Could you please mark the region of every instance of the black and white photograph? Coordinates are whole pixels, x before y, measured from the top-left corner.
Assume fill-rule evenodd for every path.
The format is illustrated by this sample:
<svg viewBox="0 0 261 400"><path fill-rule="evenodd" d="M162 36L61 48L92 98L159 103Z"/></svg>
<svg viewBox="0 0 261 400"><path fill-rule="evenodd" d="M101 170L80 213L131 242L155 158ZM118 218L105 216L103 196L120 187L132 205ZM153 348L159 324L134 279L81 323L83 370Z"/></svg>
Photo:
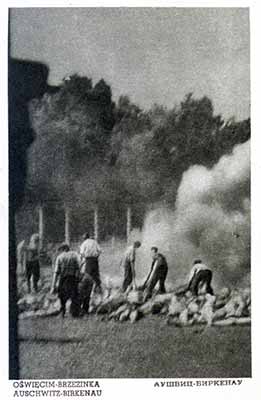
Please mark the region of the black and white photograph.
<svg viewBox="0 0 261 400"><path fill-rule="evenodd" d="M188 379L239 379L252 377L251 315L251 247L250 144L251 129L250 66L250 15L248 7L46 7L22 8L10 7L9 13L8 105L9 109L9 379L38 380L123 378Z"/></svg>

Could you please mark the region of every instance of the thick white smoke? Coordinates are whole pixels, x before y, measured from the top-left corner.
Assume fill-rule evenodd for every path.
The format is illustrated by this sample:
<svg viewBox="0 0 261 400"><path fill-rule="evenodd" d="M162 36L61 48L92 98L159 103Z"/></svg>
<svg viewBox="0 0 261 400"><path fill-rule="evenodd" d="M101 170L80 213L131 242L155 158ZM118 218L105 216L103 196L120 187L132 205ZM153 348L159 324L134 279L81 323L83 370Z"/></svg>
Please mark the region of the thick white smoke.
<svg viewBox="0 0 261 400"><path fill-rule="evenodd" d="M211 169L196 165L184 172L178 192L174 211L168 210L162 206L156 207L147 213L142 234L142 248L140 252L141 275L145 275L150 262L150 249L152 245L158 246L160 251L166 255L169 265L169 281L175 286L183 282L191 267L194 258L199 257L210 266L214 274L214 282L216 286L242 283L242 280L249 280L250 266L250 142L235 146L232 154L223 156L215 166Z"/></svg>

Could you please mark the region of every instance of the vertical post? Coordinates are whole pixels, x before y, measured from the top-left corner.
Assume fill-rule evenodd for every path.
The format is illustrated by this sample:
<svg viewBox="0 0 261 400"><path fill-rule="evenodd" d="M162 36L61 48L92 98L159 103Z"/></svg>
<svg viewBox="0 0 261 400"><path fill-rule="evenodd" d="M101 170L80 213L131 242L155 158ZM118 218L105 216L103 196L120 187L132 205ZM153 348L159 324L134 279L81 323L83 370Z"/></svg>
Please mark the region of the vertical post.
<svg viewBox="0 0 261 400"><path fill-rule="evenodd" d="M44 233L44 212L43 207L41 204L39 207L39 228L38 226L39 232L39 239L40 249L44 248L43 247Z"/></svg>
<svg viewBox="0 0 261 400"><path fill-rule="evenodd" d="M127 225L126 229L127 243L128 241L130 236L131 228L131 208L129 205L127 208Z"/></svg>
<svg viewBox="0 0 261 400"><path fill-rule="evenodd" d="M115 236L113 235L111 239L111 245L113 249L115 246Z"/></svg>
<svg viewBox="0 0 261 400"><path fill-rule="evenodd" d="M26 255L24 251L23 250L22 263L22 273L25 273L26 269Z"/></svg>
<svg viewBox="0 0 261 400"><path fill-rule="evenodd" d="M68 244L70 244L70 210L68 206L65 206L65 242Z"/></svg>
<svg viewBox="0 0 261 400"><path fill-rule="evenodd" d="M97 205L94 209L94 237L97 242L98 240L98 210Z"/></svg>

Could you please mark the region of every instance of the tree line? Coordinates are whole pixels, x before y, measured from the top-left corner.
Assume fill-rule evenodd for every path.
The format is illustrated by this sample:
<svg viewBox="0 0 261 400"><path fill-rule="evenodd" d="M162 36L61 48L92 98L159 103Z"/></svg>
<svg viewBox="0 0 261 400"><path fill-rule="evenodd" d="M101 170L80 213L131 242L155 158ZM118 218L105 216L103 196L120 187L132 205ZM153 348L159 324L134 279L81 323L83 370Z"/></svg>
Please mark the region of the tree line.
<svg viewBox="0 0 261 400"><path fill-rule="evenodd" d="M65 218L65 235L67 240L77 236L84 230L83 225L87 226L94 223L95 234L104 239L113 235L121 237L127 236L132 226L141 227L145 211L156 202L164 203L169 207L175 207L175 198L183 172L193 165L198 164L211 168L223 154L230 153L235 145L247 141L250 136L250 118L239 122L233 119L224 120L221 115L215 115L212 102L208 97L196 98L190 93L177 105L170 109L157 104L153 105L149 110L144 110L132 102L128 96L121 96L117 102L113 102L111 88L103 79L94 85L91 79L77 75L73 75L63 80L60 86L47 91L42 98L31 101L29 107L31 125L36 136L28 155L28 175L25 199L25 206L38 207L40 211L40 228L54 240L55 232L60 229L59 219ZM44 227L43 214L48 214L48 224Z"/></svg>

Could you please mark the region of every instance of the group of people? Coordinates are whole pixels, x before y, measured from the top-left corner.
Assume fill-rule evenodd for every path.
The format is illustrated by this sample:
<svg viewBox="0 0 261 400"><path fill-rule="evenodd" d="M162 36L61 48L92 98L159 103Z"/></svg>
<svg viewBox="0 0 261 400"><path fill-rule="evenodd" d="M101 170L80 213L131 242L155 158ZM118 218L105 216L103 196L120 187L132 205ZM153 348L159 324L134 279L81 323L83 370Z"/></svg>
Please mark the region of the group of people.
<svg viewBox="0 0 261 400"><path fill-rule="evenodd" d="M158 282L159 285L158 292L160 294L166 293L165 283L168 272L168 266L166 257L159 252L157 247L154 245L151 249L152 264L144 284L139 288L146 291L145 300L151 297L153 291ZM191 270L188 277L188 284L185 285L184 291L190 291L193 296L197 296L201 286L205 286L206 293L213 295L213 289L211 285L212 277L212 272L209 267L204 264L201 259L195 259ZM132 287L132 288L136 289L137 287L135 279L135 267L136 251L142 244L138 241L128 248L123 259L124 278L122 288L125 291Z"/></svg>
<svg viewBox="0 0 261 400"><path fill-rule="evenodd" d="M168 265L165 256L158 252L158 248L154 246L151 249L152 264L148 275L144 283L140 289L146 290L145 298L148 299L152 294L154 288L159 282L159 287L158 292L162 294L166 292L165 283L168 271ZM134 244L127 248L127 250L122 261L122 264L124 272L124 277L122 287L122 289L124 292L132 288L137 290L136 280L135 265L136 255L136 251L142 244L137 240Z"/></svg>
<svg viewBox="0 0 261 400"><path fill-rule="evenodd" d="M71 250L67 243L63 243L58 249L58 254L55 261L52 283L50 292L53 294L58 288L58 294L61 304L61 311L63 318L66 312L66 303L70 298L71 302L70 309L72 316L78 317L88 313L91 294L93 290L97 293L102 293L102 287L99 269L99 259L101 252L101 248L95 239L90 237L88 232L84 236L78 252ZM168 264L165 256L161 254L156 246L151 247L151 252L152 264L146 279L142 286L137 288L135 263L137 250L141 247L141 241L135 241L132 245L128 247L122 259L121 265L123 270L123 280L121 288L124 293L138 289L144 291L144 301L148 300L152 295L154 289L158 283L158 293L162 294L166 293L165 283L168 272ZM193 296L197 296L200 286L205 285L206 292L213 296L213 290L211 286L212 272L200 259L196 259L188 278L188 282L185 286L185 291L190 291ZM26 250L26 275L28 290L31 293L31 279L32 277L34 290L38 291L38 283L40 276L39 251L39 235L35 234L31 237L29 245Z"/></svg>
<svg viewBox="0 0 261 400"><path fill-rule="evenodd" d="M54 293L56 288L57 283L59 280L58 289L58 295L60 299L62 316L64 316L66 311L66 304L67 300L71 299L71 314L74 316L82 316L88 313L91 293L93 289L97 292L102 293L102 288L99 269L99 257L101 253L101 249L97 242L87 233L84 236L84 240L80 247L79 252L70 250L69 245L65 243L60 246L58 250L60 254L56 257L53 279L51 287L51 293Z"/></svg>

